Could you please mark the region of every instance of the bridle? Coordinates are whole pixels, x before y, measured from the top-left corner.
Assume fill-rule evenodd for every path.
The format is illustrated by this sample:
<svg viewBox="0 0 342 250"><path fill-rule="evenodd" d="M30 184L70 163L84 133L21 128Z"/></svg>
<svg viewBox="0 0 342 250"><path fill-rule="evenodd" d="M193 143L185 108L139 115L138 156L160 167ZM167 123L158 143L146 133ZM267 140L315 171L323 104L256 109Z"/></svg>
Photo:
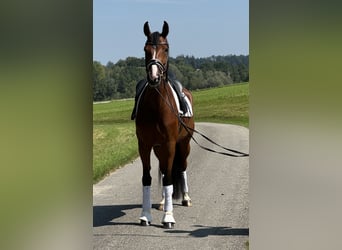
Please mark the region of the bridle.
<svg viewBox="0 0 342 250"><path fill-rule="evenodd" d="M145 67L146 69L148 82L150 86L155 87L156 87L160 84L162 79L166 80L167 79L168 63L164 64L157 58L152 58L147 62ZM153 80L152 80L150 76L151 72L151 69L153 65L156 65L159 71L159 77ZM148 41L145 43L145 47L147 45L152 45L152 46L156 52L156 50L158 45L167 45L168 48L169 46L167 42L160 42L157 44L150 42L152 41Z"/></svg>

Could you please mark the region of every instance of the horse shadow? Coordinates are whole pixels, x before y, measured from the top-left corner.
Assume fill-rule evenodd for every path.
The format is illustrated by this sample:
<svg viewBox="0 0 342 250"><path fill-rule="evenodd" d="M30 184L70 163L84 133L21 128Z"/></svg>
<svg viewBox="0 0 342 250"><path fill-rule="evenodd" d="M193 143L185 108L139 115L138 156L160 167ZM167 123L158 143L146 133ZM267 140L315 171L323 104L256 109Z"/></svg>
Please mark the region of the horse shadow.
<svg viewBox="0 0 342 250"><path fill-rule="evenodd" d="M114 225L123 224L118 222L113 222L113 220L121 217L127 214L124 211L132 209L141 208L141 203L140 205L136 204L130 204L128 205L109 205L93 206L93 227L98 227L108 225ZM138 225L138 223L126 223L124 224Z"/></svg>
<svg viewBox="0 0 342 250"><path fill-rule="evenodd" d="M124 211L132 209L140 208L141 210L142 205L140 204L131 204L127 205L101 205L93 206L93 227L98 227L112 225L125 225L140 226L140 222L116 222L112 220L114 220L121 217L127 215ZM163 227L160 223L160 225L155 224L151 224L151 226L159 228L163 228ZM152 204L152 208L158 210L159 206L159 204Z"/></svg>
<svg viewBox="0 0 342 250"><path fill-rule="evenodd" d="M127 214L124 211L132 209L141 208L141 204L129 204L127 205L105 205L93 206L93 227L99 227L109 225L127 225L140 226L139 222L118 222L112 221L123 216ZM166 233L175 234L182 234L186 233L192 237L207 237L211 235L216 236L249 236L249 228L243 228L221 227L214 227L199 225L193 225L197 229L191 230L176 230L178 229L167 230L163 231ZM162 225L153 225L153 226L162 228ZM154 205L155 209L158 205Z"/></svg>
<svg viewBox="0 0 342 250"><path fill-rule="evenodd" d="M222 227L214 227L198 225L193 225L199 229L191 230L169 230L165 231L165 232L173 234L186 233L190 236L195 237L207 237L211 235L216 236L249 236L249 228L242 228Z"/></svg>

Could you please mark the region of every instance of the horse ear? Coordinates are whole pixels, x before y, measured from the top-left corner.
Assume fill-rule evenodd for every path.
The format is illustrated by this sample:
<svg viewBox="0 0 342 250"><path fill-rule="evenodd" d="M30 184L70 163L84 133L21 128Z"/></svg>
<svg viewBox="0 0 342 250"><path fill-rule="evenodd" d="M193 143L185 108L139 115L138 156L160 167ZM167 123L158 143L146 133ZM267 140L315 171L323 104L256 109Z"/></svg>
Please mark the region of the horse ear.
<svg viewBox="0 0 342 250"><path fill-rule="evenodd" d="M167 22L165 20L164 22L161 35L162 37L166 38L167 34L168 36L169 31L169 27Z"/></svg>
<svg viewBox="0 0 342 250"><path fill-rule="evenodd" d="M147 36L148 37L151 33L148 22L147 20L144 25L144 32L145 36Z"/></svg>

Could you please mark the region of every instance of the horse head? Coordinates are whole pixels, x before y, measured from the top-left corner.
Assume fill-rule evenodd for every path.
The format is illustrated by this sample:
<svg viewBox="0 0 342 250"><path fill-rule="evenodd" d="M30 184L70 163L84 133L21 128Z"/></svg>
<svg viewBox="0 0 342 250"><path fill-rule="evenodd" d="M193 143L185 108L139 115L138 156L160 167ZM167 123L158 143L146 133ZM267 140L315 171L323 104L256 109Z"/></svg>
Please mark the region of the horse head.
<svg viewBox="0 0 342 250"><path fill-rule="evenodd" d="M165 20L162 29L162 33L156 32L151 33L148 22L145 22L144 27L144 33L147 38L144 48L145 54L145 65L147 74L147 78L150 86L156 87L160 84L161 80L167 80L168 62L168 57L169 47L168 42L166 38L169 32L169 28L168 24Z"/></svg>

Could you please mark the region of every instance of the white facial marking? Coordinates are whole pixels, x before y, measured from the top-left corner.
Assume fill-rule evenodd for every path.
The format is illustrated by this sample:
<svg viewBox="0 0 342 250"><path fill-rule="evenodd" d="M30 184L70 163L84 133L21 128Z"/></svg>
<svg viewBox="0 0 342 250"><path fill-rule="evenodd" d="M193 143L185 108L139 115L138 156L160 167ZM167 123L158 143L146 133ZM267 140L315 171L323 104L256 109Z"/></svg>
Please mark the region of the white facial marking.
<svg viewBox="0 0 342 250"><path fill-rule="evenodd" d="M157 65L153 64L151 67L152 71L151 73L151 77L153 80L157 78L158 78L158 69ZM153 55L152 59L156 59L156 49L154 49Z"/></svg>
<svg viewBox="0 0 342 250"><path fill-rule="evenodd" d="M151 66L152 70L151 74L152 72L152 79L156 79L158 76L157 77L158 69L157 64L156 66L155 64Z"/></svg>
<svg viewBox="0 0 342 250"><path fill-rule="evenodd" d="M156 59L156 49L154 49L153 55L152 59Z"/></svg>

